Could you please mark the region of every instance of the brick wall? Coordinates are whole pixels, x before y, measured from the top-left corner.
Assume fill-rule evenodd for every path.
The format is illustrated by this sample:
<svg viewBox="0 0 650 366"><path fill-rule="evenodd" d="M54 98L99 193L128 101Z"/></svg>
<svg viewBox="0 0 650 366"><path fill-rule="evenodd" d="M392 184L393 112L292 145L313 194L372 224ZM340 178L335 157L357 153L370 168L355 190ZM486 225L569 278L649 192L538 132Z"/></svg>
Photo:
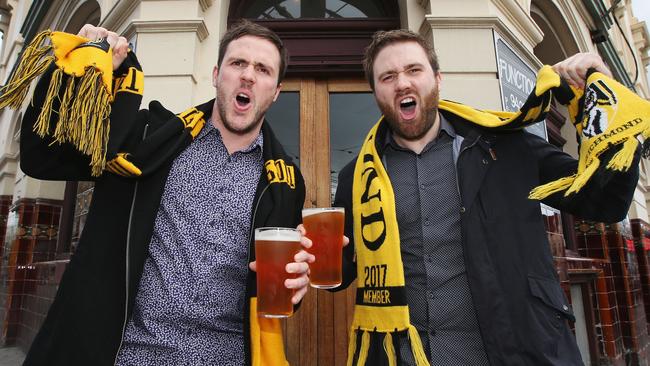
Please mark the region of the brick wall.
<svg viewBox="0 0 650 366"><path fill-rule="evenodd" d="M36 319L33 314L45 314L50 304L44 305L47 301L51 302L55 291L42 290L36 302L32 296L42 283L43 275L39 275L41 268L33 263L38 262L50 262L55 258L58 229L61 207L61 201L24 199L17 202L11 207L8 217L3 262L0 274L1 285L0 290L0 344L10 345L18 343L24 346L27 342L21 338L21 330L34 328Z"/></svg>

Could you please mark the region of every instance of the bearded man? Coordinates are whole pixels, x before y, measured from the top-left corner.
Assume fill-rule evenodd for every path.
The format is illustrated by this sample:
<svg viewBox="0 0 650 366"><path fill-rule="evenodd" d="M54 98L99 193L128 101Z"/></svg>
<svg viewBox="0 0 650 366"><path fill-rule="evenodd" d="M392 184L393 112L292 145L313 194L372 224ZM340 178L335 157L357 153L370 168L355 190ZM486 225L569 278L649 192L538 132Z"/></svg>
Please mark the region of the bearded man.
<svg viewBox="0 0 650 366"><path fill-rule="evenodd" d="M527 198L532 188L576 173L578 161L542 139L520 129L506 132L482 127L469 119L486 117L489 112L472 109L438 100L442 79L434 50L424 38L405 29L376 33L366 52L364 63L366 75L383 116L368 134L358 156L340 172L334 206L346 207L346 236L352 241L344 250L344 289L357 277L357 296L348 359L355 365L583 365L570 324L574 317L558 281L538 202ZM546 204L592 220L614 222L625 218L638 178L638 152L629 171L613 173L605 181L594 177L581 192L579 203L567 208L561 194L552 194L542 201ZM606 75L611 75L598 55L578 54L552 67L556 73L577 87L584 85L588 68L592 68Z"/></svg>

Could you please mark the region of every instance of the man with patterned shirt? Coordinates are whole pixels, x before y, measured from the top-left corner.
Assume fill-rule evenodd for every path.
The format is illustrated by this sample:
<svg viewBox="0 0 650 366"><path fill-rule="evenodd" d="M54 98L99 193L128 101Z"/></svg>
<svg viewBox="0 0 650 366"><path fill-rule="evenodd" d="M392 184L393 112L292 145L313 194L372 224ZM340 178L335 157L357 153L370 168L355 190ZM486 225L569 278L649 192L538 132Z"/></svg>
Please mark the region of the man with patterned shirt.
<svg viewBox="0 0 650 366"><path fill-rule="evenodd" d="M241 22L230 28L221 40L218 61L211 74L217 98L176 116L156 102L151 103L148 110L132 111L128 131L111 131L110 137L126 136L120 148L135 153L122 155L122 164L98 178L91 177L87 157L66 145L55 145L33 133L33 125L44 103L47 73L37 85L33 102L22 123L21 150L21 167L28 175L41 179L96 180L93 201L80 242L63 277L54 302L25 360L25 365L199 365L286 364L278 320L257 318L253 229L262 226L294 227L299 223L305 194L304 182L298 169L286 154L264 119L265 112L278 96L287 63L287 52L278 36L268 29L249 22ZM124 38L102 28L85 25L78 35L91 40L106 38L112 47L114 72L138 64ZM297 304L306 293L308 264L314 257L302 249L285 269L296 277L285 281L285 287L296 290L291 302ZM137 177L119 175L133 164L143 172ZM149 159L133 160L143 150L154 151ZM121 107L116 99L111 120Z"/></svg>
<svg viewBox="0 0 650 366"><path fill-rule="evenodd" d="M349 359L355 365L490 365L583 365L569 321L575 320L558 280L542 220L539 203L527 198L531 188L575 173L578 164L575 159L543 140L522 130L499 133L469 122L467 115L440 108L439 93L442 80L434 50L424 38L409 31L396 30L376 33L366 52L364 67L378 105L384 116L370 132L360 154L340 172L334 205L346 207L346 234L351 244L344 249L344 283L336 290L346 288L356 277L358 285ZM596 221L615 222L626 216L638 178L638 153L631 168L627 173L613 173L605 179L596 176L584 187L579 200L568 207L561 194L554 194L543 200L546 204ZM611 73L596 54L578 54L553 66L554 71L575 87L584 86L587 70L593 68L607 75Z"/></svg>

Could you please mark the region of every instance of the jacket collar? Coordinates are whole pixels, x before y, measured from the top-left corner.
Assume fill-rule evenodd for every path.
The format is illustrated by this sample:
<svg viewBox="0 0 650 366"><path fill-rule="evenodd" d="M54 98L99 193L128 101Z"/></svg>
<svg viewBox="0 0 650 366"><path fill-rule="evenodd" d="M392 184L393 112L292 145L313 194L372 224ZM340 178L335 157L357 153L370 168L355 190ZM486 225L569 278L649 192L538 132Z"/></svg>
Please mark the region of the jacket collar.
<svg viewBox="0 0 650 366"><path fill-rule="evenodd" d="M497 141L497 135L490 131L475 124L471 123L448 111L443 110L439 110L443 117L452 127L457 137L462 137L461 151L466 148L477 146L483 150L488 154L492 155L494 153L491 150ZM377 131L377 138L375 139L376 149L380 156L383 156L390 128L382 115L381 123Z"/></svg>

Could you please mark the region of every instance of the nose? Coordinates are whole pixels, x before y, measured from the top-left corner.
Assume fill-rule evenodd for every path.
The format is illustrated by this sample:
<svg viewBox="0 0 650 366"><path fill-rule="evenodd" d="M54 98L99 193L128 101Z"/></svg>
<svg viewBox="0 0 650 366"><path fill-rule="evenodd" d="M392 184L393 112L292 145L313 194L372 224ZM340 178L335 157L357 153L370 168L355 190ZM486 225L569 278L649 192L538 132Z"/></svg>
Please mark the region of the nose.
<svg viewBox="0 0 650 366"><path fill-rule="evenodd" d="M396 76L396 80L395 84L396 90L401 91L402 91L406 90L410 88L410 81L406 75L402 72L399 72Z"/></svg>
<svg viewBox="0 0 650 366"><path fill-rule="evenodd" d="M255 82L255 69L254 71L255 66L251 64L250 64L242 70L240 78L244 81L250 82L251 83Z"/></svg>

